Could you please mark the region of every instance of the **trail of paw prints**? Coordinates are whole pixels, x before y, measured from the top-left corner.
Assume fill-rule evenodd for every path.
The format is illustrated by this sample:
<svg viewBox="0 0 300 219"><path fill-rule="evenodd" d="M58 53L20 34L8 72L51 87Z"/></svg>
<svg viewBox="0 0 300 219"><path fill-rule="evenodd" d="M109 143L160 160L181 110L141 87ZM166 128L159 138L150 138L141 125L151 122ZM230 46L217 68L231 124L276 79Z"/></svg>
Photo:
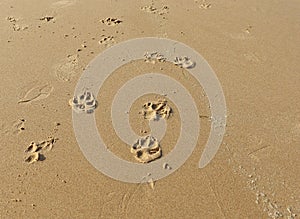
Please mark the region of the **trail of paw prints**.
<svg viewBox="0 0 300 219"><path fill-rule="evenodd" d="M19 31L28 29L29 26L27 25L22 25L18 24L19 19L18 19L13 16L9 16L5 18L7 19L6 20L12 24L12 29L15 31Z"/></svg>
<svg viewBox="0 0 300 219"><path fill-rule="evenodd" d="M47 152L51 151L54 145L58 139L52 136L50 136L45 140L44 140L36 142L31 142L29 146L26 148L25 152L27 155L24 161L30 164L31 164L38 161L42 161L46 159L46 158L44 155L45 152Z"/></svg>
<svg viewBox="0 0 300 219"><path fill-rule="evenodd" d="M72 55L68 55L66 59L65 59L59 64L55 67L55 74L58 79L62 81L71 81L72 78L78 73L80 68L79 61L79 56L76 54Z"/></svg>
<svg viewBox="0 0 300 219"><path fill-rule="evenodd" d="M259 207L261 209L267 214L269 218L273 218L274 219L279 218L283 218L294 219L297 215L294 210L294 209L295 208L290 205L286 205L280 204L279 203L274 197L274 191L263 191L265 190L264 186L260 186L260 181L262 177L256 173L256 168L253 168L252 171L248 171L247 169L240 165L238 168L235 168L234 172L243 176L246 177L247 181L247 186L250 190L254 192L256 196L255 202Z"/></svg>
<svg viewBox="0 0 300 219"><path fill-rule="evenodd" d="M158 140L158 139L151 135L147 135L140 138L136 140L136 142L132 145L131 150L130 150L136 160L141 163L148 163L160 158L162 155L162 149ZM157 121L161 119L167 119L171 116L172 111L171 107L168 105L166 100L159 100L157 101L153 101L147 102L143 105L142 109L143 110L139 112L143 117L143 118L149 121L153 120ZM151 185L153 184L154 187L154 182L152 182Z"/></svg>
<svg viewBox="0 0 300 219"><path fill-rule="evenodd" d="M169 12L170 8L166 5L163 5L159 7L154 5L154 1L152 1L150 5L141 7L140 9L145 12L151 14L156 15L155 18L156 19L158 23L158 27L159 35L166 38L168 37L168 35L166 31L167 18L167 14L169 14Z"/></svg>
<svg viewBox="0 0 300 219"><path fill-rule="evenodd" d="M194 68L196 64L195 62L191 60L192 59L186 56L178 56L180 57L175 57L173 61L171 62L175 65L182 68L189 69ZM167 61L167 60L164 55L158 52L150 52L146 51L144 55L144 61L147 62L154 64L157 62L163 62Z"/></svg>
<svg viewBox="0 0 300 219"><path fill-rule="evenodd" d="M43 84L37 83L33 85L32 86L31 84L29 88L25 88L24 91L22 91L20 95L22 97L18 100L18 104L22 104L29 103L33 101L35 101L47 98L50 95L54 88L51 85L47 84Z"/></svg>

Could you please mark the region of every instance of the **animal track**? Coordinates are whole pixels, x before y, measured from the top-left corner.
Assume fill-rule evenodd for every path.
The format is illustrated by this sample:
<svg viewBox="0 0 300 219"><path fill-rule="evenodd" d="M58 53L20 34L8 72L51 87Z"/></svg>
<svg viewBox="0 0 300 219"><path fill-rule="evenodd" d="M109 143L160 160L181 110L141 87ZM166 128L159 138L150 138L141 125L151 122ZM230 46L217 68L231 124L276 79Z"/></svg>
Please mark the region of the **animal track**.
<svg viewBox="0 0 300 219"><path fill-rule="evenodd" d="M159 9L153 6L153 4L149 6L147 6L141 7L141 11L142 10L149 13L163 15L169 13L169 7L167 6L163 6L163 7Z"/></svg>
<svg viewBox="0 0 300 219"><path fill-rule="evenodd" d="M93 113L96 108L98 104L97 101L94 96L90 91L85 90L84 93L77 96L75 96L69 101L69 105L72 106L73 110L78 113L82 112L89 113Z"/></svg>
<svg viewBox="0 0 300 219"><path fill-rule="evenodd" d="M7 18L6 16L6 20L8 20L11 24L12 22L12 27L14 31L17 31L24 30L28 29L28 25L25 25L21 26L18 24L17 23L18 19L16 19L16 18L12 16L8 16Z"/></svg>
<svg viewBox="0 0 300 219"><path fill-rule="evenodd" d="M15 121L9 125L9 124L2 123L0 127L1 134L9 135L10 134L19 134L25 130L25 124L26 120L22 118L20 119L19 119Z"/></svg>
<svg viewBox="0 0 300 219"><path fill-rule="evenodd" d="M53 146L56 142L58 139L51 136L46 140L45 140L37 142L31 142L30 144L25 151L25 153L29 153L30 154L26 157L25 162L32 163L36 162L37 161L45 159L44 155L40 153L43 152L44 152L52 150Z"/></svg>
<svg viewBox="0 0 300 219"><path fill-rule="evenodd" d="M157 52L151 52L153 53L147 52L144 55L144 57L146 62L150 62L154 64L156 60L160 62L165 62L166 60L166 58L161 54Z"/></svg>
<svg viewBox="0 0 300 219"><path fill-rule="evenodd" d="M77 54L73 54L75 55L69 55L63 62L56 67L55 73L58 79L59 79L63 81L69 81L77 74L79 67L80 69L79 62L79 58Z"/></svg>
<svg viewBox="0 0 300 219"><path fill-rule="evenodd" d="M23 131L25 130L25 124L26 120L24 119L18 119L15 123L14 121L13 128L14 131L12 132L15 134L19 134Z"/></svg>
<svg viewBox="0 0 300 219"><path fill-rule="evenodd" d="M116 43L113 36L104 36L103 34L103 36L98 42L101 46L102 44L106 46L107 47L109 47L115 44Z"/></svg>
<svg viewBox="0 0 300 219"><path fill-rule="evenodd" d="M199 8L203 9L207 9L211 8L211 4L207 3L204 3L200 4Z"/></svg>
<svg viewBox="0 0 300 219"><path fill-rule="evenodd" d="M252 25L248 25L248 27L244 29L244 32L248 34L250 34L252 32L253 26Z"/></svg>
<svg viewBox="0 0 300 219"><path fill-rule="evenodd" d="M119 24L123 22L123 21L120 20L116 18L112 18L108 17L109 18L103 19L101 21L102 23L108 26L114 26Z"/></svg>
<svg viewBox="0 0 300 219"><path fill-rule="evenodd" d="M167 105L167 101L165 100L157 100L159 101L154 101L145 103L143 106L142 114L144 117L144 119L151 120L159 120L160 118L164 118L168 119L169 118L172 111L170 107Z"/></svg>
<svg viewBox="0 0 300 219"><path fill-rule="evenodd" d="M6 21L7 20L12 23L14 23L18 21L15 17L11 16L7 16L9 17L6 17Z"/></svg>
<svg viewBox="0 0 300 219"><path fill-rule="evenodd" d="M35 152L31 154L25 159L25 162L29 162L27 163L31 164L38 161L40 157L40 153L39 152Z"/></svg>
<svg viewBox="0 0 300 219"><path fill-rule="evenodd" d="M194 67L196 63L194 62L189 58L185 56L181 57L175 57L174 61L173 62L174 64L183 68L189 69Z"/></svg>
<svg viewBox="0 0 300 219"><path fill-rule="evenodd" d="M32 101L35 101L47 98L53 90L53 88L51 85L47 84L43 85L36 85L31 88L25 92L26 93L21 95L23 96L18 102L19 104L28 103Z"/></svg>
<svg viewBox="0 0 300 219"><path fill-rule="evenodd" d="M157 139L152 136L146 136L141 138L136 141L131 148L131 154L132 152L135 156L135 159L140 162L143 163L147 163L152 161L161 157L162 153L162 150Z"/></svg>

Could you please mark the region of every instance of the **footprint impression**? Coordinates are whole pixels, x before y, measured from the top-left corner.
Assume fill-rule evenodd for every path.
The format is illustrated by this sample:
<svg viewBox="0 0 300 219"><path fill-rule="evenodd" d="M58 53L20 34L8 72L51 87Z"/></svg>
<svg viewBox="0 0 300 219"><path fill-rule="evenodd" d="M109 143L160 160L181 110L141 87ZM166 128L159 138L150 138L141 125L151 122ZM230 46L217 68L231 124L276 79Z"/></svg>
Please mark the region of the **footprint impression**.
<svg viewBox="0 0 300 219"><path fill-rule="evenodd" d="M13 134L19 134L25 130L25 124L26 120L24 119L18 119L15 123L14 121L13 128Z"/></svg>
<svg viewBox="0 0 300 219"><path fill-rule="evenodd" d="M67 58L62 61L62 63L57 66L56 65L55 74L56 76L59 80L64 81L69 81L77 74L80 67L79 62L79 56L76 54L72 55L68 55Z"/></svg>
<svg viewBox="0 0 300 219"><path fill-rule="evenodd" d="M20 94L21 98L19 99L18 104L30 103L30 102L39 100L47 98L53 90L53 88L51 85L47 84L34 84L34 85L30 87L31 88L25 90L25 92L23 92Z"/></svg>
<svg viewBox="0 0 300 219"><path fill-rule="evenodd" d="M166 60L166 58L161 54L157 52L146 52L144 55L144 60L145 62L149 62L153 64L155 64L157 62L165 62Z"/></svg>
<svg viewBox="0 0 300 219"><path fill-rule="evenodd" d="M176 65L183 68L189 69L194 67L195 66L195 62L194 62L189 58L185 56L181 57L175 57L174 61L172 62Z"/></svg>
<svg viewBox="0 0 300 219"><path fill-rule="evenodd" d="M46 157L42 154L45 152L51 151L53 147L53 146L58 139L51 136L45 140L37 142L32 141L25 151L28 155L25 159L25 162L31 164L35 162L44 160L45 158Z"/></svg>
<svg viewBox="0 0 300 219"><path fill-rule="evenodd" d="M100 21L104 24L108 26L114 26L119 24L123 22L124 21L120 21L122 20L116 18L112 18L108 17L108 18L103 19Z"/></svg>
<svg viewBox="0 0 300 219"><path fill-rule="evenodd" d="M163 15L169 13L169 7L167 6L163 6L160 8L156 8L153 3L151 5L147 6L145 6L141 7L141 11L142 10L149 13L154 14Z"/></svg>
<svg viewBox="0 0 300 219"><path fill-rule="evenodd" d="M74 96L69 102L69 104L75 112L79 113L82 112L89 113L93 113L96 108L98 104L97 101L94 96L90 91L86 90L81 94L76 96Z"/></svg>
<svg viewBox="0 0 300 219"><path fill-rule="evenodd" d="M108 36L102 35L102 38L97 42L101 45L104 45L105 47L109 47L115 44L116 43L113 36Z"/></svg>
<svg viewBox="0 0 300 219"><path fill-rule="evenodd" d="M12 16L8 16L7 18L6 16L6 20L10 22L12 25L12 29L15 31L19 31L28 29L28 25L20 25L17 23L19 20Z"/></svg>
<svg viewBox="0 0 300 219"><path fill-rule="evenodd" d="M131 149L131 153L134 154L135 159L139 162L144 163L148 163L161 157L162 154L162 150L158 140L154 136L150 135L139 138L132 146ZM167 119L171 116L172 110L168 105L166 100L157 100L159 101L154 101L148 102L143 105L142 112L143 118L149 121L154 120L152 121L157 121L161 119Z"/></svg>

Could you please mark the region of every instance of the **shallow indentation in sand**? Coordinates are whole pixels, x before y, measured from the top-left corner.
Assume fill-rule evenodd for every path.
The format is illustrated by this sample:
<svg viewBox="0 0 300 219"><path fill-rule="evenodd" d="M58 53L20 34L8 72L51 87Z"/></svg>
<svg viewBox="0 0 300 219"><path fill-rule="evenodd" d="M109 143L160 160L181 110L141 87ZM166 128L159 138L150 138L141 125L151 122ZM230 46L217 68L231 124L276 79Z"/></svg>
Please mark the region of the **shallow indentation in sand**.
<svg viewBox="0 0 300 219"><path fill-rule="evenodd" d="M148 6L145 6L141 7L141 11L142 10L149 13L163 15L169 13L169 7L165 5L166 6L163 6L160 8L153 7L155 6L152 4Z"/></svg>
<svg viewBox="0 0 300 219"><path fill-rule="evenodd" d="M55 74L57 78L63 81L69 81L77 74L80 67L79 64L79 56L76 54L72 55L69 55L66 59L62 61L62 63L57 66L55 70Z"/></svg>
<svg viewBox="0 0 300 219"><path fill-rule="evenodd" d="M209 3L203 2L205 3L200 4L199 7L201 9L207 9L211 8L212 5Z"/></svg>
<svg viewBox="0 0 300 219"><path fill-rule="evenodd" d="M8 124L2 123L0 126L0 133L6 135L13 134L17 135L25 131L25 126L26 120L23 118L21 118L16 120L10 124Z"/></svg>
<svg viewBox="0 0 300 219"><path fill-rule="evenodd" d="M101 45L105 45L105 47L109 47L115 44L116 43L114 39L114 36L104 36L103 34L102 38L97 42Z"/></svg>
<svg viewBox="0 0 300 219"><path fill-rule="evenodd" d="M77 0L59 0L61 1L57 1L53 3L52 2L52 7L61 7L59 8L70 6L76 3Z"/></svg>
<svg viewBox="0 0 300 219"><path fill-rule="evenodd" d="M154 101L148 102L143 105L142 114L144 117L144 119L151 120L159 120L160 118L164 118L168 119L170 116L172 112L172 109L168 105L166 100L157 100L159 101Z"/></svg>
<svg viewBox="0 0 300 219"><path fill-rule="evenodd" d="M53 146L57 140L58 139L51 136L46 140L45 140L37 142L31 142L27 149L25 151L26 153L30 153L37 152L43 150L49 151L52 150Z"/></svg>
<svg viewBox="0 0 300 219"><path fill-rule="evenodd" d="M75 96L69 101L69 104L75 112L79 113L82 112L89 113L93 113L96 108L98 104L97 101L94 96L90 91L86 90L82 94Z"/></svg>
<svg viewBox="0 0 300 219"><path fill-rule="evenodd" d="M5 18L7 19L6 20L10 22L12 25L12 29L15 31L19 31L28 29L29 26L27 25L21 25L17 23L19 20L20 19L17 19L13 16L9 16Z"/></svg>
<svg viewBox="0 0 300 219"><path fill-rule="evenodd" d="M18 102L19 104L28 103L39 100L47 98L50 95L54 88L51 85L47 84L41 84L37 83L37 84L32 85L23 92L21 92L20 96L22 96L19 100Z"/></svg>
<svg viewBox="0 0 300 219"><path fill-rule="evenodd" d="M157 139L152 136L148 135L149 136L142 137L135 142L131 148L131 154L132 152L135 156L135 159L140 162L143 163L147 163L152 161L161 157L162 153L162 150Z"/></svg>
<svg viewBox="0 0 300 219"><path fill-rule="evenodd" d="M40 153L39 152L35 152L31 154L25 159L25 162L29 162L27 163L31 164L38 161L40 157Z"/></svg>
<svg viewBox="0 0 300 219"><path fill-rule="evenodd" d="M18 119L18 120L14 122L13 127L13 134L19 134L25 130L25 124L26 120L24 119Z"/></svg>

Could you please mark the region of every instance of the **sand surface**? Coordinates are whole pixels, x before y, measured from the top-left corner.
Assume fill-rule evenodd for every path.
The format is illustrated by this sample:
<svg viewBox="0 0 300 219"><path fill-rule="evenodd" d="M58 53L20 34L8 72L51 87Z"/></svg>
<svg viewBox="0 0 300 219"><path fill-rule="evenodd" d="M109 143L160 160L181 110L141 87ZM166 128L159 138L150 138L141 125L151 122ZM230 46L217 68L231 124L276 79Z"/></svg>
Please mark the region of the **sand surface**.
<svg viewBox="0 0 300 219"><path fill-rule="evenodd" d="M212 0L164 1L109 0L97 1L61 0L27 1L1 0L0 5L0 131L1 135L0 188L0 218L291 218L298 218L300 214L300 65L300 3L296 0L280 0L220 1ZM195 101L200 113L201 130L196 148L185 164L171 175L155 182L134 184L117 181L99 172L85 158L76 140L72 122L72 110L68 103L72 97L78 80L88 63L107 48L123 41L140 37L159 37L168 38L182 42L199 52L213 68L222 86L227 104L227 123L226 132L220 148L213 160L203 169L198 169L198 163L210 131L209 105L201 87L193 87L194 78L188 76L186 71L165 63L152 64L141 61L127 64L113 73L102 88L97 98L99 105L95 111L98 130L111 151L121 158L133 162L137 162L114 132L109 115L113 94L128 80L141 72L154 71L174 75L175 79L187 87L192 96L197 97ZM161 144L165 154L171 151L180 132L180 118L176 110L176 103L169 102L175 113L168 121L168 128ZM149 132L149 127L138 114L140 107L144 102L161 98L157 95L149 94L136 100L129 113L130 122L135 132ZM41 146L44 151L38 161L31 164L24 161L29 156L25 151L32 141Z"/></svg>

